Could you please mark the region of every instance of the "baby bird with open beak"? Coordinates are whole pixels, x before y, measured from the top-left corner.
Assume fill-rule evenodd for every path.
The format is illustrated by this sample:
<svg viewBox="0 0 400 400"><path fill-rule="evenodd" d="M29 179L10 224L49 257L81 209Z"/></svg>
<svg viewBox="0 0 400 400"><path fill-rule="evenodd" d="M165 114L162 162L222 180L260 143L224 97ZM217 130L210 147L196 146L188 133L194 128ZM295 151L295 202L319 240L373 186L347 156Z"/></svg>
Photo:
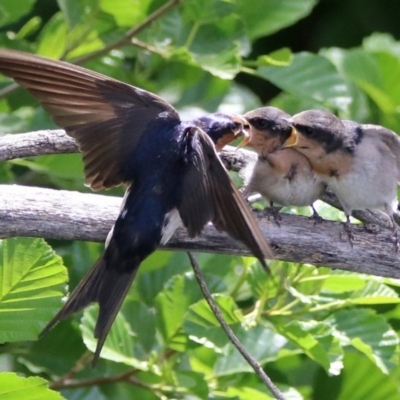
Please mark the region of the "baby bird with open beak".
<svg viewBox="0 0 400 400"><path fill-rule="evenodd" d="M259 192L272 206L311 206L313 210L313 218L317 221L321 220L312 204L322 195L325 190L326 186L313 171L307 158L299 152L290 148L281 148L282 144L289 138L292 128L289 122L290 115L275 107L262 107L249 112L243 116L247 122L249 134L242 143L251 146L259 154L256 162L248 165L244 172L245 184L244 195L248 196L253 192Z"/></svg>
<svg viewBox="0 0 400 400"><path fill-rule="evenodd" d="M342 206L346 216L345 229L352 244L353 236L349 218L353 210L374 209L383 210L389 217L393 224L393 231L396 241L396 250L399 246L397 227L395 223L395 212L398 206L397 193L397 185L400 180L400 137L392 131L381 126L373 125L364 125L351 121L342 121L329 112L318 110L308 110L295 115L291 120L293 128L292 133L283 146L287 148L293 148L308 158L313 169L336 195Z"/></svg>

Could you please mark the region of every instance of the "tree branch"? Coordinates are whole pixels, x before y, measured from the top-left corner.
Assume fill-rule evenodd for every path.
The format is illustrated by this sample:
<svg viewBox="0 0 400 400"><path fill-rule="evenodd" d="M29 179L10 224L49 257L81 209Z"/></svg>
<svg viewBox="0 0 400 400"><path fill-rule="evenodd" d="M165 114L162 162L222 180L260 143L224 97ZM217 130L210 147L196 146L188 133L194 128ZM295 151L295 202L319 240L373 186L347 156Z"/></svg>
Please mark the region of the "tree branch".
<svg viewBox="0 0 400 400"><path fill-rule="evenodd" d="M58 129L56 130L45 130L20 134L11 134L0 137L0 161L5 161L14 159L40 155L70 153L77 152L78 149L73 138L69 137L64 130ZM234 147L230 146L226 146L220 154L222 160L228 169L239 172L250 162L254 161L257 156L254 152L244 149L236 151ZM391 229L391 224L386 215L379 211L370 210L364 211L354 211L353 216L363 222L369 224L375 224L387 229ZM341 209L339 202L332 192L327 191L322 197L321 200L337 208Z"/></svg>
<svg viewBox="0 0 400 400"><path fill-rule="evenodd" d="M375 234L367 233L363 227L354 226L355 241L353 249L349 243L341 223L326 221L315 226L313 221L306 217L287 214L282 215L281 227L270 221L264 212L254 212L264 234L272 244L278 259L311 264L389 277L400 278L400 261L399 254L395 252L395 245L390 230L383 230ZM47 189L14 185L0 185L0 218L1 228L0 237L26 236L73 240L104 241L118 214L121 198L96 194L87 194L69 191ZM179 228L166 247L173 250L244 255L249 255L248 250L242 244L219 232L212 226L207 226L199 238L188 238L185 229Z"/></svg>
<svg viewBox="0 0 400 400"><path fill-rule="evenodd" d="M73 138L67 135L64 130L60 129L55 130L44 130L20 134L8 134L0 137L0 162L15 159L43 155L70 153L74 153L78 152L78 148Z"/></svg>

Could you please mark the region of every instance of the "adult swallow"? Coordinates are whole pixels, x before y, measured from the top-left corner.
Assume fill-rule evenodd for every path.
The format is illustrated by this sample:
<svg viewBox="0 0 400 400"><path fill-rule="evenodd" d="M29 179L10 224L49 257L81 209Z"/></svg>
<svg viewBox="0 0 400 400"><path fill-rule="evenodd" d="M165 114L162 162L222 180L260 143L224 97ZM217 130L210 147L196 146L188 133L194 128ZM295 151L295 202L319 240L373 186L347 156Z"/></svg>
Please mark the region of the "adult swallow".
<svg viewBox="0 0 400 400"><path fill-rule="evenodd" d="M262 107L249 112L243 115L248 125L249 135L244 139L244 143L254 148L258 155L258 159L244 170L245 184L244 195L246 196L254 192L258 192L270 203L271 207L275 205L284 206L311 206L313 210L313 217L316 221L321 220L312 204L325 192L326 186L313 171L307 158L297 151L291 148L281 148L282 144L289 138L293 127L289 124L290 115L275 107Z"/></svg>
<svg viewBox="0 0 400 400"><path fill-rule="evenodd" d="M123 184L128 185L120 213L107 239L105 251L72 293L62 308L43 330L43 335L59 321L95 302L99 303L99 312L94 335L98 340L93 363L97 361L107 335L142 261L155 251L158 246L167 242L180 223L185 226L190 237L198 236L208 222L244 243L266 268L265 258L272 258L273 254L249 208L229 177L216 153L214 143L223 144L227 135L236 134L241 127L240 122L224 115L216 114L183 123L176 110L161 98L154 94L81 67L20 52L0 49L0 72L12 78L39 100L44 109L48 111L55 122L74 138L83 154L85 181L94 191Z"/></svg>
<svg viewBox="0 0 400 400"><path fill-rule="evenodd" d="M329 112L318 110L310 110L298 114L292 117L291 122L294 128L283 146L291 146L308 158L313 169L336 195L344 210L346 217L345 228L351 243L353 238L349 217L353 210L376 209L384 211L392 221L395 240L398 248L397 226L395 222L398 204L397 195L397 185L400 180L400 140L397 134L390 130L378 125L359 124L353 121L342 121Z"/></svg>

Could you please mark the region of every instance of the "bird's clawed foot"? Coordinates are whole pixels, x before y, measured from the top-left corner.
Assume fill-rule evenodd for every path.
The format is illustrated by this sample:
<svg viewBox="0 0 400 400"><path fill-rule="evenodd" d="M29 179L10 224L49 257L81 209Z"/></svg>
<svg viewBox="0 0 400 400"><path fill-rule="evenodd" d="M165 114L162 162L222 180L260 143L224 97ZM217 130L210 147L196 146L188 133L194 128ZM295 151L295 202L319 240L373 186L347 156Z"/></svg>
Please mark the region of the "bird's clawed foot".
<svg viewBox="0 0 400 400"><path fill-rule="evenodd" d="M311 205L313 212L312 216L310 216L310 219L314 220L314 226L318 224L323 222L324 220L318 213L315 209L313 205Z"/></svg>
<svg viewBox="0 0 400 400"><path fill-rule="evenodd" d="M271 207L267 209L266 210L268 214L268 218L269 220L271 215L272 216L277 226L280 227L280 222L282 219L280 212L280 207L275 207L271 205Z"/></svg>
<svg viewBox="0 0 400 400"><path fill-rule="evenodd" d="M368 233L376 234L380 232L380 228L379 225L371 223L364 223L363 226L364 226L364 230Z"/></svg>

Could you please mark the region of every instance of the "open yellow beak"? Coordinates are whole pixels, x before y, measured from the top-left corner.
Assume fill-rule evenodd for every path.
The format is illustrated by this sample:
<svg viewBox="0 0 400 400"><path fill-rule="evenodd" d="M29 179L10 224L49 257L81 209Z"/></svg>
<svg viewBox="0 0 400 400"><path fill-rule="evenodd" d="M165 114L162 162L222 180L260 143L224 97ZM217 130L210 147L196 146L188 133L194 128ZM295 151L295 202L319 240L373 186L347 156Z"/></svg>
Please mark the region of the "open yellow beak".
<svg viewBox="0 0 400 400"><path fill-rule="evenodd" d="M295 128L292 128L291 134L290 135L286 141L285 141L281 147L282 148L290 147L295 146L298 142L298 134Z"/></svg>
<svg viewBox="0 0 400 400"><path fill-rule="evenodd" d="M248 145L250 141L249 126L249 124L247 120L241 116L234 114L236 115L232 115L233 119L239 122L240 121L242 125L242 129L240 133L235 136L239 137L237 136L243 136L242 140L237 147L236 150L240 148L244 147Z"/></svg>
<svg viewBox="0 0 400 400"><path fill-rule="evenodd" d="M236 150L240 148L244 147L248 145L250 141L250 137L248 133L246 132L242 140L237 147Z"/></svg>

